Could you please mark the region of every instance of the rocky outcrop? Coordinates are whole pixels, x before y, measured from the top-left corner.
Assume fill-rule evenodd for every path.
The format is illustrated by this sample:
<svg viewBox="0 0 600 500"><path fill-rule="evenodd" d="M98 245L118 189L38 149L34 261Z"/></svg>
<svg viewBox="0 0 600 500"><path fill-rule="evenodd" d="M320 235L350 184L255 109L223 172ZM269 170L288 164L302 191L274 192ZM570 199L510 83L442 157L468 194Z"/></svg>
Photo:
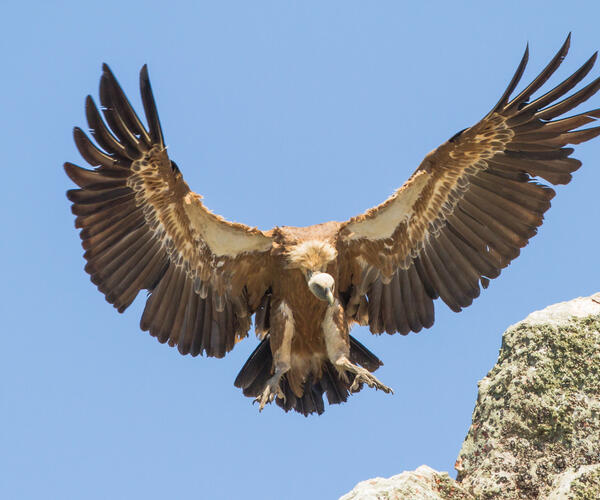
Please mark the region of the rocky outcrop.
<svg viewBox="0 0 600 500"><path fill-rule="evenodd" d="M457 460L458 481L478 498L486 499L517 498L547 498L558 489L565 490L566 481L589 475L592 471L581 467L600 463L600 316L600 296L591 298L581 298L555 305L534 313L505 332L497 364L479 384L479 393L472 424ZM599 492L590 498L600 498Z"/></svg>
<svg viewBox="0 0 600 500"><path fill-rule="evenodd" d="M505 331L497 364L479 384L479 392L471 426L455 465L458 472L457 481L426 466L389 478L364 481L341 499L348 500L385 499L574 499L600 499L600 294L550 306L533 314Z"/></svg>
<svg viewBox="0 0 600 500"><path fill-rule="evenodd" d="M338 500L400 500L407 499L430 500L475 500L475 498L465 490L445 472L438 472L426 465L422 465L414 471L406 472L387 478L375 478L358 483L351 492L343 496Z"/></svg>

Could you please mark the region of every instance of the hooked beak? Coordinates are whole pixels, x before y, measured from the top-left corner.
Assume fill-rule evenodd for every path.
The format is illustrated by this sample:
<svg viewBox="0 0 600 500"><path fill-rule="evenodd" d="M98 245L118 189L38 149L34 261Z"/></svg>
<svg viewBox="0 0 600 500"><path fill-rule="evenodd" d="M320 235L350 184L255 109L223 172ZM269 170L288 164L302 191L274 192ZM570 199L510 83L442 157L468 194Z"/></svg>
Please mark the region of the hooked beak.
<svg viewBox="0 0 600 500"><path fill-rule="evenodd" d="M333 290L335 282L332 276L326 273L309 273L308 278L308 286L311 292L320 300L328 302L331 307L335 302L335 298L333 294Z"/></svg>
<svg viewBox="0 0 600 500"><path fill-rule="evenodd" d="M330 288L328 288L326 292L326 299L330 306L333 305L335 300L332 292Z"/></svg>

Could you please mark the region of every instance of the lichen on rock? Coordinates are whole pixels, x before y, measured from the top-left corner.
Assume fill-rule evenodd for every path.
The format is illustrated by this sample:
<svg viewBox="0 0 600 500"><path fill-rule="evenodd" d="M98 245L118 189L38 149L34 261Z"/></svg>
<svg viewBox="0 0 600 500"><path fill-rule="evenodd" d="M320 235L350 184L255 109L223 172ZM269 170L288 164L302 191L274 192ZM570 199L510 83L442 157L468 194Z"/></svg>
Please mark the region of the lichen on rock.
<svg viewBox="0 0 600 500"><path fill-rule="evenodd" d="M474 500L474 498L458 484L446 473L438 472L423 464L414 471L406 472L387 478L375 478L358 483L352 491L343 496L338 500L403 500L407 499L416 500Z"/></svg>
<svg viewBox="0 0 600 500"><path fill-rule="evenodd" d="M548 500L597 500L600 496L600 464L585 465L575 469L570 469L559 475L553 483L553 487L548 496Z"/></svg>
<svg viewBox="0 0 600 500"><path fill-rule="evenodd" d="M600 500L600 294L552 305L531 314L524 320L510 327L504 334L497 364L479 384L479 392L471 425L455 465L458 472L457 481L426 466L385 479L380 478L364 481L339 500L381 500L512 499L585 500Z"/></svg>
<svg viewBox="0 0 600 500"><path fill-rule="evenodd" d="M457 480L478 498L549 498L558 475L587 465L600 464L600 315L600 303L595 303L592 297L555 305L531 315L505 332L497 364L479 384L479 393L471 427L456 462Z"/></svg>

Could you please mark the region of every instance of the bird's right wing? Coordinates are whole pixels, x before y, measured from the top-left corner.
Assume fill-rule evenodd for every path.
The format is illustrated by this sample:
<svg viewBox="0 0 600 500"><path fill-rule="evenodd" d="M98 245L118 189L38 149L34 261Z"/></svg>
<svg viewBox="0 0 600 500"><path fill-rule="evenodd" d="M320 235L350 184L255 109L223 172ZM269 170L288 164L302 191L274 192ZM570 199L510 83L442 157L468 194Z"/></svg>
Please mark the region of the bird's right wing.
<svg viewBox="0 0 600 500"><path fill-rule="evenodd" d="M80 128L74 128L75 142L83 158L96 169L88 170L69 163L64 164L67 174L81 188L68 191L85 252L86 270L107 300L122 312L132 303L140 290L145 289L150 292L141 321L141 329L147 330L161 342L176 345L181 353L196 355L203 352L210 356L222 357L248 332L251 316L257 309L270 284L272 238L256 228L229 222L209 211L185 183L177 166L168 158L146 67L142 69L140 76L141 93L148 125L148 131L136 114L109 68L104 65L100 86L100 98L105 122L90 96L86 101L86 116L93 136L101 149L97 148Z"/></svg>
<svg viewBox="0 0 600 500"><path fill-rule="evenodd" d="M490 279L497 277L536 233L555 191L538 180L565 185L582 162L570 157L573 149L565 146L584 142L600 135L600 127L577 130L600 117L600 108L569 117L561 117L600 90L600 77L562 101L558 101L585 77L594 64L596 53L575 73L547 93L530 101L532 96L558 68L568 51L570 36L546 68L517 96L510 98L524 70L528 57L526 52L511 82L496 106L477 124L457 134L428 155L408 181L385 202L346 222L341 226L338 241L341 274L339 290L348 297L347 313L361 324L369 324L372 333L417 331L434 323L433 300L439 297L455 312L469 305Z"/></svg>

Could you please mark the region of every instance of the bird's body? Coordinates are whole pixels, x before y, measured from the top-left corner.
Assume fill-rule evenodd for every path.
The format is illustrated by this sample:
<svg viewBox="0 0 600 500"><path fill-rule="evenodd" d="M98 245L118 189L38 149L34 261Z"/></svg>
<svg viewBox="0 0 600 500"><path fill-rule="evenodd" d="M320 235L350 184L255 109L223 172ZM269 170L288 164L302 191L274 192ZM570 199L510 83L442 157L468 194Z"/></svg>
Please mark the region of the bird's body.
<svg viewBox="0 0 600 500"><path fill-rule="evenodd" d="M530 99L557 69L568 51L570 36L550 63L520 94L510 99L527 63L528 51L499 103L477 124L460 132L428 154L409 180L383 203L345 222L330 222L308 227L276 227L268 232L229 222L209 211L183 180L180 170L168 156L145 66L139 79L148 129L142 124L110 70L105 65L100 86L103 119L90 96L85 103L88 122L99 149L76 127L74 139L84 159L97 169L86 170L67 162L65 171L80 188L68 192L83 242L88 274L108 300L122 313L143 289L150 290L140 327L185 354L222 357L248 334L253 314L260 343L238 375L234 384L259 402L261 408L273 399L286 410L293 409L306 415L324 410L323 393L331 404L342 402L365 384L387 392L392 391L371 374L383 363L349 334L352 324L367 325L373 333L418 332L434 323L434 300L439 297L455 312L471 304L474 298L515 258L541 225L555 191L541 182L566 184L580 164L566 145L584 142L600 135L600 127L580 129L600 117L599 108L566 118L561 116L600 90L600 78L563 99L592 69L596 54L565 81L539 97Z"/></svg>
<svg viewBox="0 0 600 500"><path fill-rule="evenodd" d="M309 227L279 227L270 232L274 241L271 255L276 260L271 289L257 313L255 332L266 337L258 349L266 348L267 339L273 358L272 362L263 363L259 387L263 385L265 376L269 375L262 394L253 385L257 379L255 367L244 367L236 380L236 385L242 387L248 395L257 397L262 408L272 395L279 394L284 408L299 407L322 411L322 392L328 392L329 399L343 401L349 388L357 389L362 382L390 393L392 391L380 382L366 369L358 366L357 352L351 353L351 338L348 333L354 320L346 315L344 307L345 300L337 294L334 284L339 279L338 253L336 249L341 223L329 222ZM359 359L373 371L382 363L352 338L354 351L360 350L367 359ZM310 290L313 281L332 291L329 300L324 300ZM272 366L274 374L263 369ZM285 381L281 385L280 380L285 374Z"/></svg>

